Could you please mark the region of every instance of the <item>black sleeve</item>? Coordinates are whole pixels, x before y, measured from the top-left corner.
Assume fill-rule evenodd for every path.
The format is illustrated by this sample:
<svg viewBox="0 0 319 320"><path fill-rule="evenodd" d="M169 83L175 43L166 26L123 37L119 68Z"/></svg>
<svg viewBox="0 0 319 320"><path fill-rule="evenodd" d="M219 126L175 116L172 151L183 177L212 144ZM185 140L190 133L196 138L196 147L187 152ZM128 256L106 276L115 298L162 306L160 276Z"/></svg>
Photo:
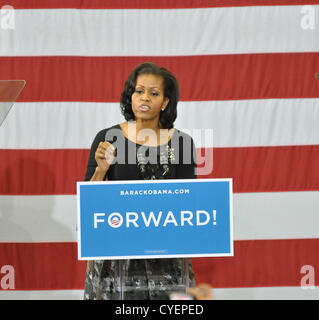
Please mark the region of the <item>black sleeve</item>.
<svg viewBox="0 0 319 320"><path fill-rule="evenodd" d="M100 142L104 142L105 140L106 129L102 130L96 135L94 140L91 146L88 162L88 163L85 176L85 181L90 181L90 180L94 173L97 166L97 163L95 159L95 153ZM107 175L106 175L103 180L105 180L105 179Z"/></svg>
<svg viewBox="0 0 319 320"><path fill-rule="evenodd" d="M188 137L191 141L191 145L185 150L185 147L183 147L183 143L179 143L179 164L177 164L176 173L176 178L179 179L196 179L196 170L197 166L196 155L196 148L194 142L192 138L188 136ZM187 146L189 145L188 143Z"/></svg>

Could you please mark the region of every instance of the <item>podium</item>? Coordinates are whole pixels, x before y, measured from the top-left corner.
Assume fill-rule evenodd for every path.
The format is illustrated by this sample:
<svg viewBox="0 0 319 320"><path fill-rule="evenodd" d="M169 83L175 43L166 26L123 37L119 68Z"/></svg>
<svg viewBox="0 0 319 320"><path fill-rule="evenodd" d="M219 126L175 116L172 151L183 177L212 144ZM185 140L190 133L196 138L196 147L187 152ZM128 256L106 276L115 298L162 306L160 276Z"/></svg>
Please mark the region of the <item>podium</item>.
<svg viewBox="0 0 319 320"><path fill-rule="evenodd" d="M108 298L117 300L146 299L147 294L153 298L170 299L171 294L185 294L192 285L192 273L189 262L191 257L212 257L233 256L232 207L232 179L189 179L175 180L156 180L77 182L78 260L89 260L87 272L87 277L90 289L101 279L108 289L97 290L100 299L104 295Z"/></svg>
<svg viewBox="0 0 319 320"><path fill-rule="evenodd" d="M171 258L169 259L141 260L139 265L149 264L157 264L159 272L148 274L146 279L145 276L131 275L128 270L126 260L117 260L118 276L118 281L116 289L118 293L118 300L124 300L137 299L145 300L145 297L154 295L159 300L172 299L172 294L187 295L189 286L192 286L189 271L190 258L183 258L177 259ZM164 274L160 272L163 264L171 264L175 266L179 266L178 270L174 270L173 274ZM139 260L134 260L139 264ZM177 260L180 263L176 263Z"/></svg>
<svg viewBox="0 0 319 320"><path fill-rule="evenodd" d="M26 83L24 80L0 80L0 127L6 118L13 105L19 96L23 89Z"/></svg>

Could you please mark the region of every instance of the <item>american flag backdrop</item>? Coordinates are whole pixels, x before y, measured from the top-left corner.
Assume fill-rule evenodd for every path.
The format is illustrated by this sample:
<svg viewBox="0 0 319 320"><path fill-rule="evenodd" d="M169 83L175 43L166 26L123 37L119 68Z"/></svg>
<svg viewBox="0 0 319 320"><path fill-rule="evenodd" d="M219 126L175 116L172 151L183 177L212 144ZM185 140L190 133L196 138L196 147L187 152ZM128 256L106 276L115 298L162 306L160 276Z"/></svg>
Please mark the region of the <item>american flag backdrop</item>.
<svg viewBox="0 0 319 320"><path fill-rule="evenodd" d="M86 262L77 260L76 207L76 181L83 181L91 144L98 131L124 121L119 108L120 95L129 72L141 62L152 61L170 70L178 79L181 92L176 127L182 130L213 129L213 146L201 140L195 141L199 156L213 147L213 172L198 178L233 178L234 257L192 259L197 283L211 283L216 299L319 299L319 81L315 78L319 68L319 6L313 0L112 0L15 0L0 1L0 7L11 5L14 9L14 28L0 27L0 80L25 79L26 86L0 129L0 271L0 299L83 299ZM4 289L5 265L14 268L14 288ZM311 288L302 287L304 276ZM303 273L305 265L311 272ZM1 13L0 22L7 18Z"/></svg>

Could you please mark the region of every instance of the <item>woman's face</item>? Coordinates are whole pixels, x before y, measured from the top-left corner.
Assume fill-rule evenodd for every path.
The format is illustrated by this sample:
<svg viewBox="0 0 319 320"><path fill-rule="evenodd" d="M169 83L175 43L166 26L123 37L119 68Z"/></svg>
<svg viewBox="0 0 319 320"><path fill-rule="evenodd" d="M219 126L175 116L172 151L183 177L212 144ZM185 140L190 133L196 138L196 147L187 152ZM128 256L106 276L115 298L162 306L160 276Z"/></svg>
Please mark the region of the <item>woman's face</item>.
<svg viewBox="0 0 319 320"><path fill-rule="evenodd" d="M135 90L131 97L132 109L136 121L141 120L147 121L148 120L159 121L161 109L166 108L168 104L169 100L167 97L164 97L164 86L162 77L160 76L149 74L142 74L137 77L136 83Z"/></svg>

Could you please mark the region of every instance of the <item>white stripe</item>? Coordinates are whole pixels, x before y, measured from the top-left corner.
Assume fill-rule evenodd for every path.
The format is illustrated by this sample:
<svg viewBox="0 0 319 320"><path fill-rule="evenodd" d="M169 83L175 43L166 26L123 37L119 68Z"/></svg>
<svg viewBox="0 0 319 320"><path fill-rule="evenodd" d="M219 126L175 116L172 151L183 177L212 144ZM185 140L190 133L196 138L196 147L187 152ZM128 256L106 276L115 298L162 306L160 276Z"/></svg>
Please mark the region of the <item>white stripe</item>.
<svg viewBox="0 0 319 320"><path fill-rule="evenodd" d="M191 134L197 147L277 146L282 145L302 145L319 144L319 99L268 99L264 100L210 101L188 102L180 102L178 106L178 116L174 126ZM125 121L120 111L118 103L44 102L39 103L16 103L0 128L0 148L27 149L66 148L89 148L96 134L100 130ZM206 138L204 130L198 137L198 129L207 129L210 139Z"/></svg>
<svg viewBox="0 0 319 320"><path fill-rule="evenodd" d="M13 104L9 102L0 102L0 127L2 123L3 122L10 111L11 107L12 109Z"/></svg>
<svg viewBox="0 0 319 320"><path fill-rule="evenodd" d="M262 287L250 288L252 287L244 288L215 289L213 289L213 295L216 300L319 300L319 287L316 286L312 289L308 288L304 289L301 287Z"/></svg>
<svg viewBox="0 0 319 320"><path fill-rule="evenodd" d="M76 241L76 195L55 195L53 196L0 196L0 201L1 205L0 210L0 242L59 242Z"/></svg>
<svg viewBox="0 0 319 320"><path fill-rule="evenodd" d="M312 290L311 288L304 289L300 287L264 287L232 288L222 289L218 288L213 288L212 291L214 300L319 300L319 287L315 286ZM0 290L0 300L83 300L84 290L59 290L27 291L9 290Z"/></svg>
<svg viewBox="0 0 319 320"><path fill-rule="evenodd" d="M0 290L0 300L83 300L84 290L41 290L37 291L25 290L21 291L17 290Z"/></svg>
<svg viewBox="0 0 319 320"><path fill-rule="evenodd" d="M289 192L267 193L234 193L233 198L233 227L235 240L315 238L319 238L319 214L319 190L310 192ZM76 214L76 195L55 195L53 196L0 196L1 205L0 212L0 242L50 242L77 241L76 226L77 221Z"/></svg>
<svg viewBox="0 0 319 320"><path fill-rule="evenodd" d="M189 55L237 53L296 52L319 51L319 39L316 29L304 29L301 23L303 17L307 14L301 12L303 6L251 6L247 7L152 10L93 10L57 9L15 10L15 25L14 30L0 28L0 35L1 43L0 56L31 56L42 55L128 56ZM318 11L319 6L312 6Z"/></svg>
<svg viewBox="0 0 319 320"><path fill-rule="evenodd" d="M319 231L317 226L311 225L319 223L319 191L310 191L306 192L275 192L247 193L233 194L234 240L271 239L308 238L319 238Z"/></svg>

